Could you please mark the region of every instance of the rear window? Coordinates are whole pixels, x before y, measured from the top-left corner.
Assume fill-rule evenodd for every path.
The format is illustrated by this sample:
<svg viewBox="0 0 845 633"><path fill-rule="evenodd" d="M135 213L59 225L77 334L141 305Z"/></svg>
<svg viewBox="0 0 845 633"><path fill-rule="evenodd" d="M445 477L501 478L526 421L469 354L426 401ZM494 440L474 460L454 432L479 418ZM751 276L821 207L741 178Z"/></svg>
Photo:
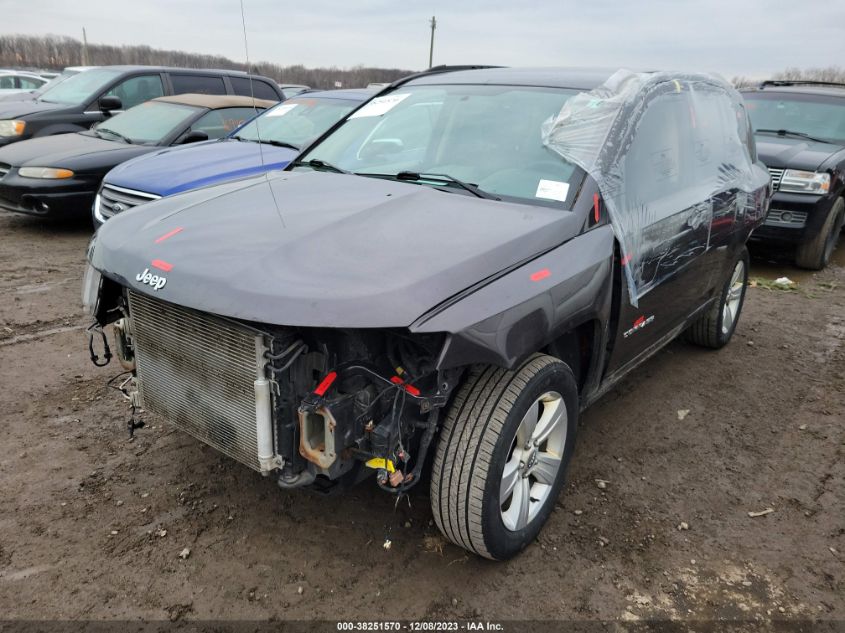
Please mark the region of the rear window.
<svg viewBox="0 0 845 633"><path fill-rule="evenodd" d="M233 77L229 77L235 94L242 96L253 96L258 99L262 99L275 101L279 101L279 95L267 82L253 78Z"/></svg>
<svg viewBox="0 0 845 633"><path fill-rule="evenodd" d="M173 87L174 94L185 94L189 93L204 94L227 94L226 88L222 77L195 75L171 74L171 80Z"/></svg>

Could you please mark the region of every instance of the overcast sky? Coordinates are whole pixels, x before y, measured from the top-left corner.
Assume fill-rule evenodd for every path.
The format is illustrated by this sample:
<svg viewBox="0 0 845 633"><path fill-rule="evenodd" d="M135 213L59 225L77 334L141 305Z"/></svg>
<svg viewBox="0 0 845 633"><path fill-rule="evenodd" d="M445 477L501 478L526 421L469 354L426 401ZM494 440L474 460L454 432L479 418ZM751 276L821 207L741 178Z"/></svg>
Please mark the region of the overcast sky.
<svg viewBox="0 0 845 633"><path fill-rule="evenodd" d="M842 64L845 57L845 2L841 0L583 0L577 3L570 0L435 0L421 3L398 0L298 0L244 0L250 59L290 65L349 67L359 65L421 69L427 66L429 40L428 19L437 15L434 64L480 63L519 66L586 66L710 70L725 74L763 77L789 66L812 67ZM239 0L109 0L104 2L55 0L0 0L0 33L57 34L80 37L84 25L91 43L134 44L199 53L220 54L242 62L245 58Z"/></svg>

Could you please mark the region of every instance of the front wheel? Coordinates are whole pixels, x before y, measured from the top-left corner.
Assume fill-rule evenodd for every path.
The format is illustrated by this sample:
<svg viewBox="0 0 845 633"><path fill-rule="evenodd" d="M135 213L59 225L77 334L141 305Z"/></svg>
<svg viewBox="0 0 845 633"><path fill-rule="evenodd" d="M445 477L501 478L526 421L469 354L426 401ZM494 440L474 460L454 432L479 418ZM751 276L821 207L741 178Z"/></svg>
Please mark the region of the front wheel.
<svg viewBox="0 0 845 633"><path fill-rule="evenodd" d="M432 471L431 500L434 518L445 537L457 545L487 558L501 560L512 557L534 540L553 509L563 483L574 445L579 406L576 382L569 366L552 356L536 354L513 371L490 366L474 367L451 407L442 430Z"/></svg>
<svg viewBox="0 0 845 633"><path fill-rule="evenodd" d="M821 270L826 267L836 247L845 219L845 200L840 197L835 202L830 209L820 230L813 238L799 245L796 251L795 262L798 267L813 270Z"/></svg>
<svg viewBox="0 0 845 633"><path fill-rule="evenodd" d="M730 274L724 284L718 300L687 330L687 339L698 345L715 349L719 349L728 343L736 328L744 302L748 279L749 263L749 256L747 248L743 247L732 268Z"/></svg>

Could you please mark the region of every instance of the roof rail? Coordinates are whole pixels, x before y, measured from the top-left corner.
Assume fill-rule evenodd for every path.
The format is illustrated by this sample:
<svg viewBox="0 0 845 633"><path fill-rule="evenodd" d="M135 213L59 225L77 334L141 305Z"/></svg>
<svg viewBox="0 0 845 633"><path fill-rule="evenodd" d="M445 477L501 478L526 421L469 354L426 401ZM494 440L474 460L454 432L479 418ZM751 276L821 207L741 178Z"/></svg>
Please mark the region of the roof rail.
<svg viewBox="0 0 845 633"><path fill-rule="evenodd" d="M808 85L836 87L845 88L845 83L839 82L833 82L810 80L802 80L798 79L796 80L770 80L764 81L759 84L758 88L762 89L768 86L781 86L804 85Z"/></svg>
<svg viewBox="0 0 845 633"><path fill-rule="evenodd" d="M490 65L439 65L428 69L399 79L389 84L386 88L392 88L403 84L417 78L434 74L471 70L502 68L504 66Z"/></svg>

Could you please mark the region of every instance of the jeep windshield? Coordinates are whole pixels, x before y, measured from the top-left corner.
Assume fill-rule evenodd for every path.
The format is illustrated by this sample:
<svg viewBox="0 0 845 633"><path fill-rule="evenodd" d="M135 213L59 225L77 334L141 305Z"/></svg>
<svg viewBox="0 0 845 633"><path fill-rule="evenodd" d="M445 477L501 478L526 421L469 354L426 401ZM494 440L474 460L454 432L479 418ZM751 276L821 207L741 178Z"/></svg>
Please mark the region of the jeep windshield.
<svg viewBox="0 0 845 633"><path fill-rule="evenodd" d="M66 79L54 84L39 96L39 100L47 102L68 105L80 105L89 101L102 91L116 78L120 75L122 71L105 69L92 69L69 77Z"/></svg>
<svg viewBox="0 0 845 633"><path fill-rule="evenodd" d="M543 122L558 114L564 103L578 91L566 89L541 87L488 85L404 85L389 94L377 97L353 113L339 128L295 162L291 167L354 173L359 176L392 179L461 194L562 207L570 207L584 172L543 146L541 132Z"/></svg>
<svg viewBox="0 0 845 633"><path fill-rule="evenodd" d="M355 100L312 98L301 97L287 100L257 117L232 134L232 138L243 141L251 141L291 146L296 149L300 148L323 133L336 122L361 102Z"/></svg>
<svg viewBox="0 0 845 633"><path fill-rule="evenodd" d="M823 142L845 144L845 98L811 94L772 93L761 92L757 93L743 93L754 130L763 134L776 134L782 136L802 137Z"/></svg>

